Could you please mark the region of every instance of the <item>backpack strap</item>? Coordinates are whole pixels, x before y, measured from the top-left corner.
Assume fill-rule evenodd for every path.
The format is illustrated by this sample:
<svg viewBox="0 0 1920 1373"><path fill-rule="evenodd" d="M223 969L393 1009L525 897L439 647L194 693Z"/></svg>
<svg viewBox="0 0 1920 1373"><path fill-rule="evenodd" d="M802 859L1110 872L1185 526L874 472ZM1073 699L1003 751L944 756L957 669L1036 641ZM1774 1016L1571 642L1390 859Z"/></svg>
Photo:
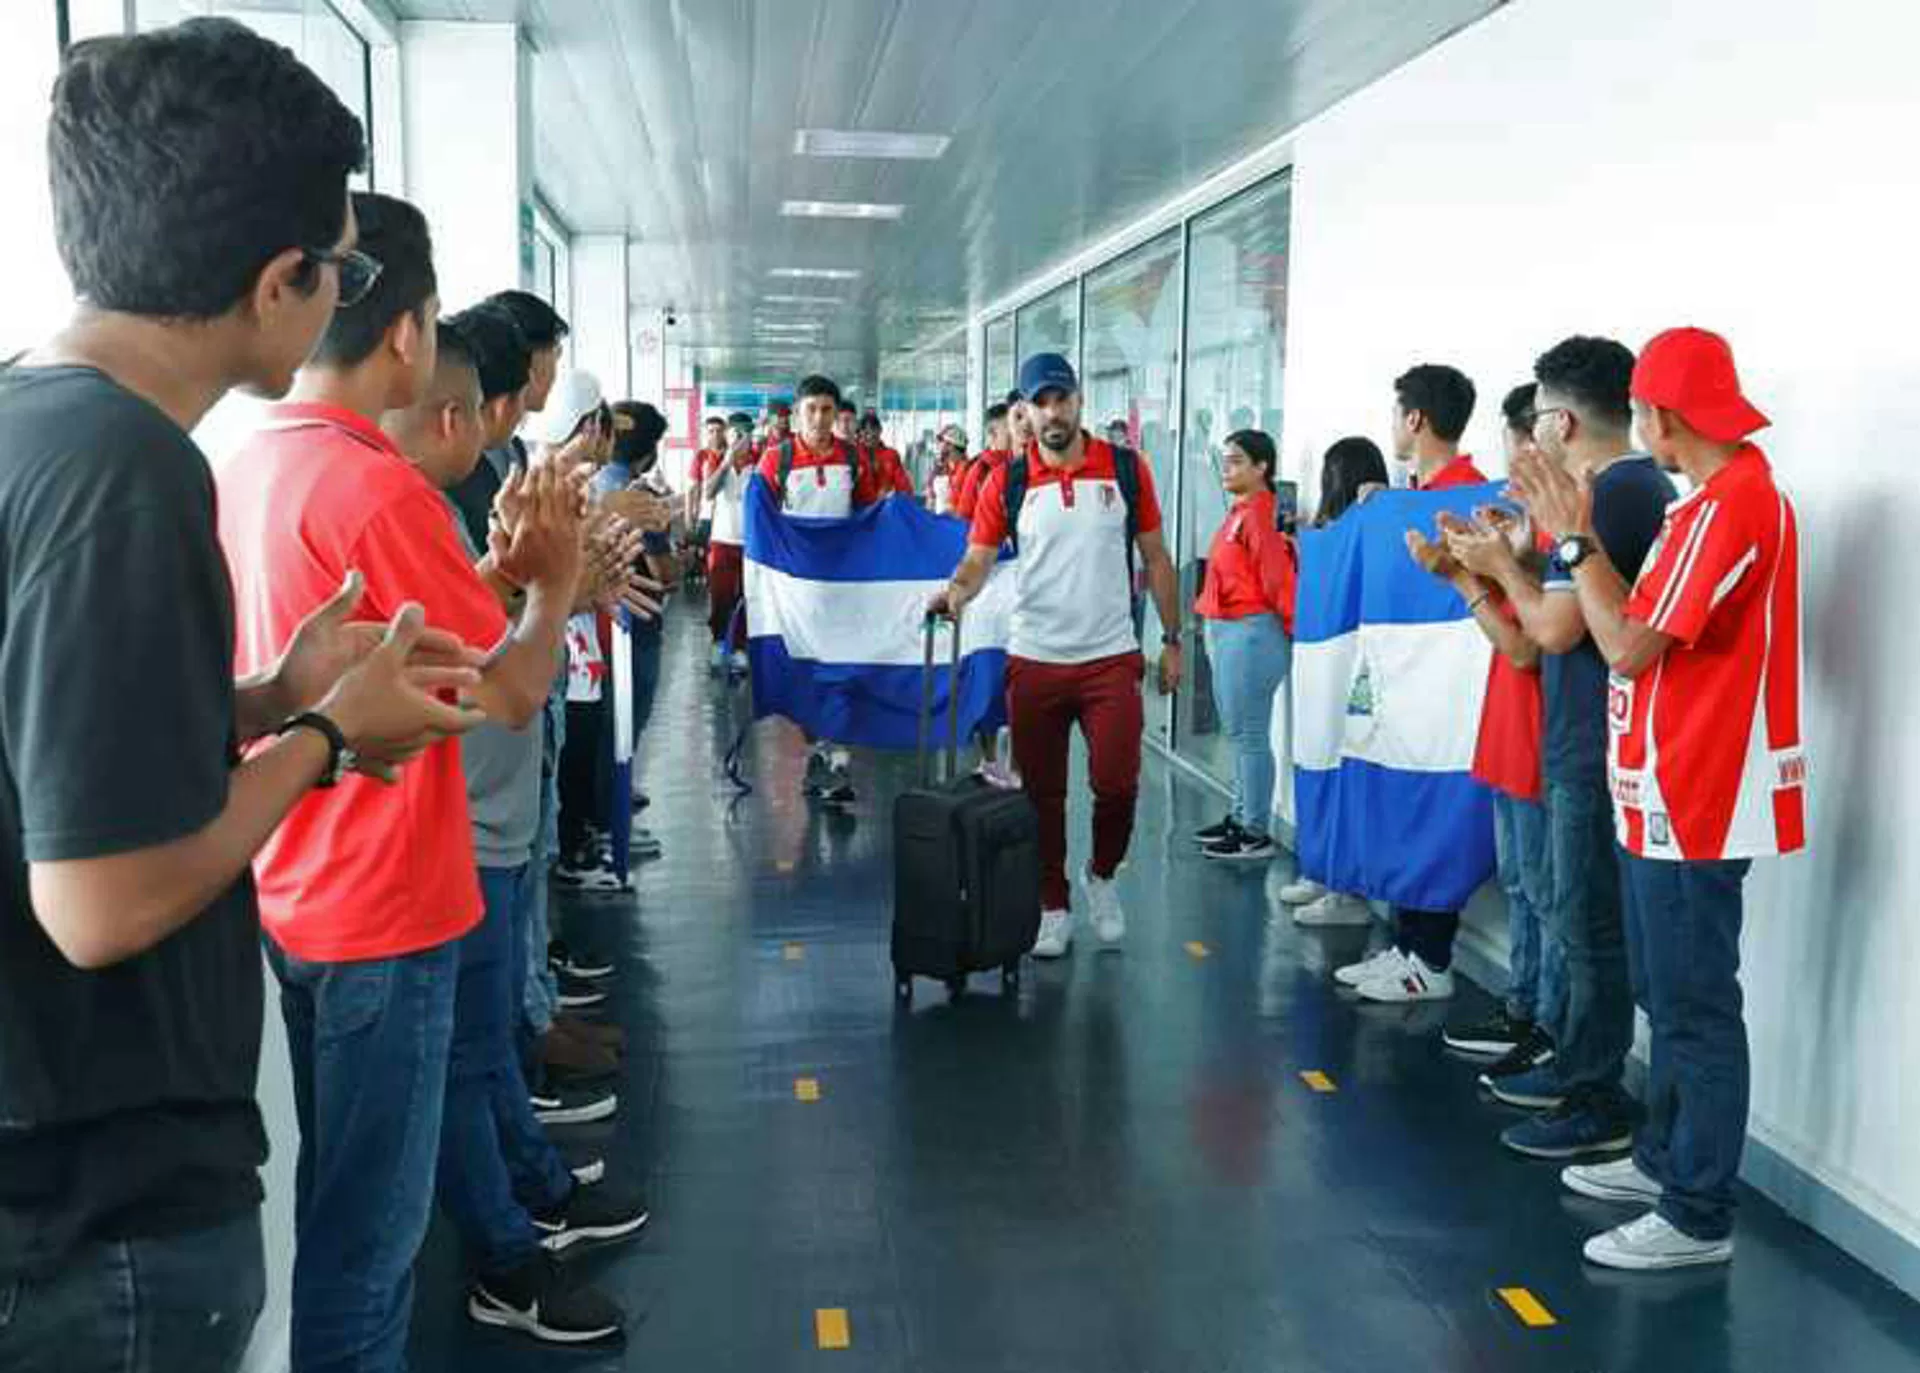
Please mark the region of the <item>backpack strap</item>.
<svg viewBox="0 0 1920 1373"><path fill-rule="evenodd" d="M1030 481L1030 472L1027 458L1023 456L1010 457L1005 469L1006 478L1003 490L1007 535L1017 555L1018 549L1018 521Z"/></svg>
<svg viewBox="0 0 1920 1373"><path fill-rule="evenodd" d="M1136 637L1142 632L1144 621L1144 601L1139 591L1137 570L1138 506L1140 491L1139 453L1129 447L1116 444L1113 448L1116 482L1123 500L1125 515L1125 545L1127 564L1127 587Z"/></svg>
<svg viewBox="0 0 1920 1373"><path fill-rule="evenodd" d="M788 482L795 462L795 452L793 440L789 438L782 441L778 453L777 468L778 480L775 493L775 499L780 505L785 505Z"/></svg>

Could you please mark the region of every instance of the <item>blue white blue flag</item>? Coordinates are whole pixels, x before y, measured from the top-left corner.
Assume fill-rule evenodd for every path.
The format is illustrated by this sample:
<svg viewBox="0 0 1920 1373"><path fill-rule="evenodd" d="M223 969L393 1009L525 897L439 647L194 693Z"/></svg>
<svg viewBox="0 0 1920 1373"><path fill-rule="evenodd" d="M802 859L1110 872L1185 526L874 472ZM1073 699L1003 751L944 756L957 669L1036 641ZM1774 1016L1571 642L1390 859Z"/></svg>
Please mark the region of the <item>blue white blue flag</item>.
<svg viewBox="0 0 1920 1373"><path fill-rule="evenodd" d="M744 500L748 648L755 716L782 715L820 740L909 751L916 747L923 680L925 608L945 586L967 549L967 526L959 520L933 515L913 500L896 496L843 521L790 517L779 511L762 479L749 481ZM1001 563L963 616L958 719L961 737L1004 723L1006 654L1014 581L1011 561ZM937 638L936 723L943 729L951 682L951 640L944 628Z"/></svg>
<svg viewBox="0 0 1920 1373"><path fill-rule="evenodd" d="M1293 676L1293 772L1299 866L1304 873L1334 889L1417 909L1459 910L1495 870L1490 790L1470 776L1492 650L1458 593L1414 563L1404 544L1405 531L1418 527L1433 538L1439 512L1466 513L1501 497L1500 483L1434 492L1383 491L1324 529L1302 533Z"/></svg>

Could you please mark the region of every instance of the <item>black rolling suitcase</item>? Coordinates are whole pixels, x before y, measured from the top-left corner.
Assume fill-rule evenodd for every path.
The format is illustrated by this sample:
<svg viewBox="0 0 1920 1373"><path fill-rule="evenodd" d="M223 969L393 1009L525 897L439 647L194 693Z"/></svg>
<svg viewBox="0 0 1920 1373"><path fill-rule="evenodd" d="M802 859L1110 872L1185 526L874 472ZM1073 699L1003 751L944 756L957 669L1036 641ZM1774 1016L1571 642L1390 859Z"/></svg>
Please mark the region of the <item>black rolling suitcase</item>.
<svg viewBox="0 0 1920 1373"><path fill-rule="evenodd" d="M897 995L910 1000L914 977L939 978L957 996L970 973L1000 968L1004 990L1017 987L1021 960L1037 938L1040 916L1038 828L1035 810L1024 793L998 788L975 776L958 777L957 690L949 689L945 780L936 786L931 779L935 635L940 621L930 616L926 626L925 670L919 728L919 785L896 798L893 811L894 913L891 948ZM952 683L957 683L960 654L960 626L953 622Z"/></svg>

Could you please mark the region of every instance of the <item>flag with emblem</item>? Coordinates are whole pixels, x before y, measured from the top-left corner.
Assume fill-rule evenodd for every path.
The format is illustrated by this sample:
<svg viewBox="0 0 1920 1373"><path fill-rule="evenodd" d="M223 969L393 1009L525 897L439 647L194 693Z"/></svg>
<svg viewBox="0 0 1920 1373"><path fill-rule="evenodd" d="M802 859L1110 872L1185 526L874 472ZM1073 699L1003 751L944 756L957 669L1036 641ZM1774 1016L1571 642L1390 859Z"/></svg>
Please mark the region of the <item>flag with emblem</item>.
<svg viewBox="0 0 1920 1373"><path fill-rule="evenodd" d="M1470 775L1492 649L1459 594L1415 564L1405 546L1405 532L1417 527L1433 538L1441 511L1463 514L1501 497L1500 483L1435 492L1387 491L1350 510L1331 526L1302 533L1293 676L1293 783L1299 869L1332 889L1419 909L1460 909L1495 870L1490 793Z"/></svg>

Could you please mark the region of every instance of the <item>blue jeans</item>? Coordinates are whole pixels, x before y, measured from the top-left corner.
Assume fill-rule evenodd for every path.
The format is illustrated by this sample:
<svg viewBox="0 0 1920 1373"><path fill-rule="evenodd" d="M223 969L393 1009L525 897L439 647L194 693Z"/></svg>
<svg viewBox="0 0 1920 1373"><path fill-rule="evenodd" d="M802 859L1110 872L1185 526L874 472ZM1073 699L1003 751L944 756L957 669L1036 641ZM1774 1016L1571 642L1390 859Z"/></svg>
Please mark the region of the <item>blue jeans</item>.
<svg viewBox="0 0 1920 1373"><path fill-rule="evenodd" d="M1514 1019L1538 1024L1550 1030L1559 1023L1564 995L1564 962L1558 941L1545 929L1545 914L1552 899L1552 871L1547 814L1544 805L1495 793L1494 816L1499 881L1508 904L1510 977L1505 1010Z"/></svg>
<svg viewBox="0 0 1920 1373"><path fill-rule="evenodd" d="M1212 687L1216 707L1233 748L1235 759L1234 818L1243 830L1254 835L1266 835L1270 824L1276 767L1270 738L1274 695L1289 674L1292 643L1277 617L1266 613L1241 619L1207 619L1204 623L1207 649L1212 666Z"/></svg>
<svg viewBox="0 0 1920 1373"><path fill-rule="evenodd" d="M233 1373L240 1365L266 1296L260 1213L253 1209L217 1227L160 1237L93 1241L70 1253L55 1272L38 1277L0 1280L0 1373Z"/></svg>
<svg viewBox="0 0 1920 1373"><path fill-rule="evenodd" d="M1681 862L1651 860L1621 853L1633 937L1635 992L1650 1017L1652 1036L1646 1119L1636 1137L1635 1160L1643 1172L1664 1187L1659 1213L1684 1234L1709 1242L1732 1233L1735 1182L1743 1150L1748 1120L1750 1065L1739 973L1743 883L1751 864L1747 861Z"/></svg>
<svg viewBox="0 0 1920 1373"><path fill-rule="evenodd" d="M539 819L530 861L529 878L522 891L521 904L525 943L521 1004L524 1015L524 1029L529 1042L543 1036L551 1026L557 1008L558 984L547 957L551 936L547 872L550 859L559 852L559 814L558 781L559 761L565 738L566 708L564 689L551 694L542 715L543 746Z"/></svg>
<svg viewBox="0 0 1920 1373"><path fill-rule="evenodd" d="M301 1138L296 1181L296 1253L293 1272L291 1363L294 1373L387 1373L404 1368L415 1264L430 1218L452 1036L458 960L457 942L399 958L331 964L300 961L267 941L268 956L281 985Z"/></svg>
<svg viewBox="0 0 1920 1373"><path fill-rule="evenodd" d="M1628 969L1620 873L1611 799L1604 781L1565 783L1548 780L1547 793L1553 895L1546 924L1549 936L1558 942L1564 960L1565 1000L1554 1032L1556 1074L1565 1089L1597 1091L1625 1109L1622 1074L1633 1036L1633 1003Z"/></svg>
<svg viewBox="0 0 1920 1373"><path fill-rule="evenodd" d="M540 1243L528 1209L546 1210L562 1204L571 1192L572 1179L533 1117L514 1037L513 968L519 957L514 910L525 868L479 870L487 910L481 924L459 941L459 968L444 1125L439 1150L438 1195L481 1274L505 1274L538 1256Z"/></svg>

